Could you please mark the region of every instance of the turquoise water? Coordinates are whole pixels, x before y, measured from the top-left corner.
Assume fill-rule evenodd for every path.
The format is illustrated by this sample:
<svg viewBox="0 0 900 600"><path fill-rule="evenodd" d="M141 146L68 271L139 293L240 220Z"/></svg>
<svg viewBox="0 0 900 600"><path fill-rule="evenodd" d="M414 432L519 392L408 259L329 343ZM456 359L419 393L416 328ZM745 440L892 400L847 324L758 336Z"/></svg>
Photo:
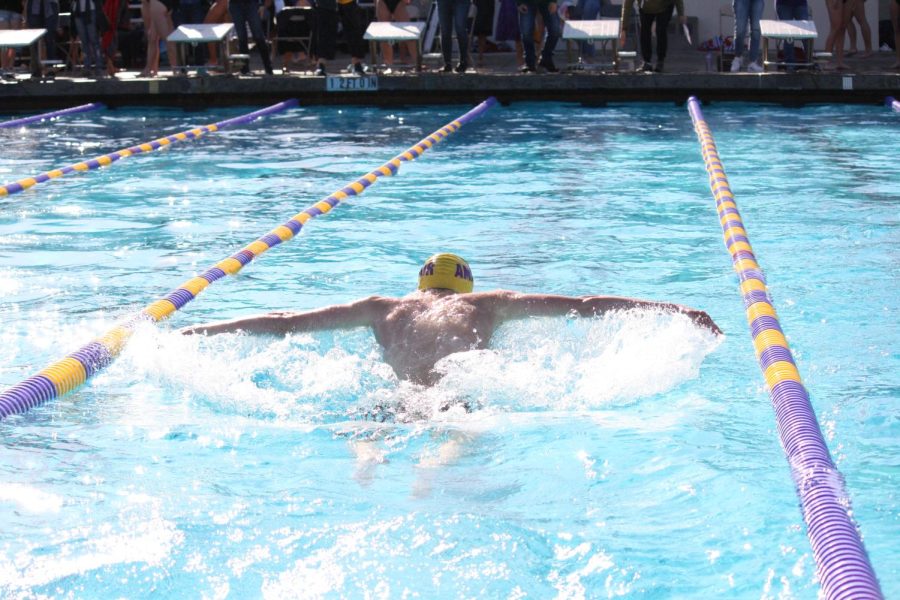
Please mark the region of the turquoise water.
<svg viewBox="0 0 900 600"><path fill-rule="evenodd" d="M308 225L299 238L270 251L232 278L218 282L161 327L142 327L116 362L75 393L0 423L0 596L28 598L435 597L545 598L686 597L816 598L815 567L750 336L687 110L669 105L626 105L597 109L558 104L518 104L495 109L362 195ZM0 384L7 388L60 358L326 195L371 170L468 109L452 106L414 109L303 108L85 174L50 182L0 201ZM752 242L831 450L844 476L869 554L887 597L900 597L900 484L898 220L897 114L878 106L786 108L718 103L705 109ZM728 335L719 341L676 317L644 313L610 315L598 320L535 319L503 326L492 349L447 357L443 382L428 391L396 381L366 330L272 338L179 336L177 327L271 310L308 309L372 294L401 295L412 289L420 262L439 249L467 256L479 288L636 296L688 304L707 310ZM1 134L0 180L6 182L252 110L248 108L197 113L154 109L104 111ZM381 423L364 417L374 405L405 406L405 418ZM469 399L478 410L440 412L448 397Z"/></svg>

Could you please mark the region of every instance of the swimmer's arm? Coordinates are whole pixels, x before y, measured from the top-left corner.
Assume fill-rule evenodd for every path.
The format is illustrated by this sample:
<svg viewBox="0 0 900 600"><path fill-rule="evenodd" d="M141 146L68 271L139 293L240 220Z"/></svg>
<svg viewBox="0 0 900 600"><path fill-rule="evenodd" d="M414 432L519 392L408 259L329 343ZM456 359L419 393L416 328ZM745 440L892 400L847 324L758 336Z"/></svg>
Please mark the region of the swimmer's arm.
<svg viewBox="0 0 900 600"><path fill-rule="evenodd" d="M184 328L179 331L183 334L204 334L211 335L241 331L250 334L264 334L281 335L292 332L305 332L323 330L342 329L369 326L383 314L387 302L384 298L372 297L345 304L332 306L305 312L276 312L245 318Z"/></svg>
<svg viewBox="0 0 900 600"><path fill-rule="evenodd" d="M717 334L723 333L709 315L704 311L672 303L613 296L590 296L576 297L548 294L524 294L513 292L487 292L496 296L494 304L498 322L535 316L562 316L574 312L581 316L596 316L612 310L649 309L671 312L683 313L693 320L697 325L708 329Z"/></svg>

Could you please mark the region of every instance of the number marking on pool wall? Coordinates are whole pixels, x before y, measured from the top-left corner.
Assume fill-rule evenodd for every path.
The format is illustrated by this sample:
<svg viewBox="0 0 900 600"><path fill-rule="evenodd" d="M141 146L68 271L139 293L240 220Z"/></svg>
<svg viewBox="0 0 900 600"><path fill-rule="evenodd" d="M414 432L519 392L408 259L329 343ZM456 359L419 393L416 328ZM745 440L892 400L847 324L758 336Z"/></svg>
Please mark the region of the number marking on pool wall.
<svg viewBox="0 0 900 600"><path fill-rule="evenodd" d="M374 75L364 76L357 76L328 76L326 79L326 91L331 92L345 92L374 91L378 91L378 77Z"/></svg>

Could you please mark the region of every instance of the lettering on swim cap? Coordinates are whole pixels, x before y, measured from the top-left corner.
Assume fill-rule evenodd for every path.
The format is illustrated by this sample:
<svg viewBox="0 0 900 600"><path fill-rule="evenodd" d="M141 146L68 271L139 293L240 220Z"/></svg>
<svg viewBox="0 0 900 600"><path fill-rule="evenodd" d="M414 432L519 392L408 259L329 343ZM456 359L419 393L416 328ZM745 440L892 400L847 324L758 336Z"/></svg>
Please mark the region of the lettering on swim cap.
<svg viewBox="0 0 900 600"><path fill-rule="evenodd" d="M474 279L470 268L467 262L459 256L449 253L440 253L428 258L420 270L418 288L419 290L438 289L448 289L460 293L467 293L472 292L474 285Z"/></svg>

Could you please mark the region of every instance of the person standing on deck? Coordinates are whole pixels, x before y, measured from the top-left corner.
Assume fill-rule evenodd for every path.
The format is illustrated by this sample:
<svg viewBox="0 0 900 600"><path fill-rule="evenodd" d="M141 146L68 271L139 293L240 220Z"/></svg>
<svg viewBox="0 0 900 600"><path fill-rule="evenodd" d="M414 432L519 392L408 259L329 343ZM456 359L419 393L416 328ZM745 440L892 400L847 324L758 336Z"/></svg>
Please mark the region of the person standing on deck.
<svg viewBox="0 0 900 600"><path fill-rule="evenodd" d="M516 0L519 12L519 27L525 54L525 65L522 69L523 73L535 72L536 68L535 64L536 56L534 33L537 15L540 14L547 32L547 37L542 51L540 60L537 65L551 73L557 73L558 69L553 62L553 53L560 36L560 25L556 0Z"/></svg>
<svg viewBox="0 0 900 600"><path fill-rule="evenodd" d="M668 26L674 10L678 12L680 24L686 24L686 19L683 0L638 0L640 27L640 46L643 63L639 70L646 72L663 72L668 45ZM619 46L624 47L634 8L635 0L626 0L622 6ZM657 43L657 60L655 68L652 62L652 39L654 24Z"/></svg>

